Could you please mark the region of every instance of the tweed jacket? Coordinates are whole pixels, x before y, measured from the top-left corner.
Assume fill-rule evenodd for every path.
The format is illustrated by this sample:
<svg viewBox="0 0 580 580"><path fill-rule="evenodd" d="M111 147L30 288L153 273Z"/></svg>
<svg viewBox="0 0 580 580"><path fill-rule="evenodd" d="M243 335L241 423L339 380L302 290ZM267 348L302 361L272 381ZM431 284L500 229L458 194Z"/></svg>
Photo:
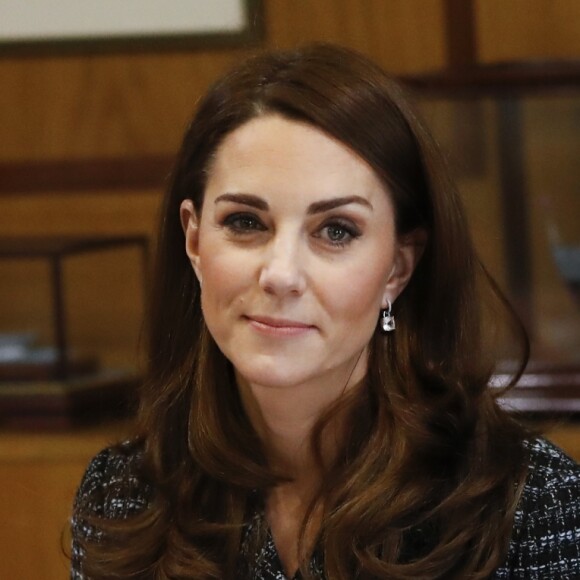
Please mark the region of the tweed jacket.
<svg viewBox="0 0 580 580"><path fill-rule="evenodd" d="M536 439L526 443L529 450L529 472L516 513L507 558L492 576L493 580L580 580L580 467L560 450L544 439ZM139 451L124 454L110 448L97 455L89 465L78 491L72 521L72 544L71 580L89 580L83 570L83 551L78 540L97 537L99 532L85 522L84 515L95 514L109 518L124 518L146 507L151 490L135 476L140 457ZM249 517L245 526L240 553L241 568L236 578L251 578L255 580L287 580L271 535L268 533L252 562L247 562L246 541L261 516L258 511ZM325 579L322 554L315 552L309 567L315 578ZM293 580L301 578L298 572Z"/></svg>

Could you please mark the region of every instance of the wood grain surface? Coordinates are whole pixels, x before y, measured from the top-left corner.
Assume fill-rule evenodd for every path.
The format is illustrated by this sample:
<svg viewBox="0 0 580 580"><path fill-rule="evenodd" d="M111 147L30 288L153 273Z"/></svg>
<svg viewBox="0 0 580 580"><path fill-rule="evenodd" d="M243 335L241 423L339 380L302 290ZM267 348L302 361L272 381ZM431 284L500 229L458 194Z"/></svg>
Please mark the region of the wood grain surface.
<svg viewBox="0 0 580 580"><path fill-rule="evenodd" d="M474 0L476 12L476 27L479 61L487 63L531 59L539 60L556 58L571 59L580 59L580 2L575 0L501 0Z"/></svg>

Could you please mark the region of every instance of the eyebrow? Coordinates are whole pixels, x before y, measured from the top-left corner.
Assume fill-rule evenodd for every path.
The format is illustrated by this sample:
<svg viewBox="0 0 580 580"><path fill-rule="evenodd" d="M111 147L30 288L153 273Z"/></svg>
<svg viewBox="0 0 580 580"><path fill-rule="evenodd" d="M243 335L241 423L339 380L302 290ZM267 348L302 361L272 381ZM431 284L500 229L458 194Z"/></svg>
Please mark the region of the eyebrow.
<svg viewBox="0 0 580 580"><path fill-rule="evenodd" d="M269 209L269 206L267 202L261 198L255 195L242 193L226 193L219 196L215 199L214 204L221 202L232 202L253 207L257 209L265 211Z"/></svg>
<svg viewBox="0 0 580 580"><path fill-rule="evenodd" d="M307 212L309 215L326 212L336 208L354 203L359 204L373 210L372 204L364 198L356 195L333 198L312 203L308 208ZM226 193L217 197L214 202L216 204L220 202L232 202L253 207L259 210L266 211L269 209L269 204L261 198L255 195L243 193Z"/></svg>
<svg viewBox="0 0 580 580"><path fill-rule="evenodd" d="M353 196L339 197L321 201L311 204L308 209L308 214L313 214L325 212L342 206L354 203L362 205L372 210L373 210L372 204L364 198L356 195Z"/></svg>

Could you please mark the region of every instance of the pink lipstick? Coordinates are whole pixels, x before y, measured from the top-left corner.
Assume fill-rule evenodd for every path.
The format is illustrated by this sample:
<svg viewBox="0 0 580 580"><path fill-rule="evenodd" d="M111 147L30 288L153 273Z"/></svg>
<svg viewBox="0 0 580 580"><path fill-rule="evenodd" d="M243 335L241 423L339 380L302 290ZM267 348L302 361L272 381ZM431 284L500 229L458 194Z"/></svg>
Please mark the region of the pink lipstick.
<svg viewBox="0 0 580 580"><path fill-rule="evenodd" d="M276 318L264 316L245 316L251 327L259 333L271 336L297 336L302 335L316 328L312 325L296 321L282 318Z"/></svg>

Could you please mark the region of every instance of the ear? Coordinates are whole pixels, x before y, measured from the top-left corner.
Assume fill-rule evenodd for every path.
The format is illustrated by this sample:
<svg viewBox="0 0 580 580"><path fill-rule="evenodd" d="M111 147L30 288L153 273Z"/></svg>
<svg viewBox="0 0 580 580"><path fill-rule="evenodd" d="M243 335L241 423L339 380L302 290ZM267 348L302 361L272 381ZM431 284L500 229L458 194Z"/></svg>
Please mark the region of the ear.
<svg viewBox="0 0 580 580"><path fill-rule="evenodd" d="M185 250L188 257L200 284L202 283L202 278L199 251L199 222L196 210L191 199L185 199L180 206L180 218L185 237Z"/></svg>
<svg viewBox="0 0 580 580"><path fill-rule="evenodd" d="M427 242L427 234L425 230L421 229L417 229L399 238L395 251L394 262L392 270L385 285L382 303L382 308L387 308L389 300L392 305L402 292L411 278L416 266L421 258Z"/></svg>

